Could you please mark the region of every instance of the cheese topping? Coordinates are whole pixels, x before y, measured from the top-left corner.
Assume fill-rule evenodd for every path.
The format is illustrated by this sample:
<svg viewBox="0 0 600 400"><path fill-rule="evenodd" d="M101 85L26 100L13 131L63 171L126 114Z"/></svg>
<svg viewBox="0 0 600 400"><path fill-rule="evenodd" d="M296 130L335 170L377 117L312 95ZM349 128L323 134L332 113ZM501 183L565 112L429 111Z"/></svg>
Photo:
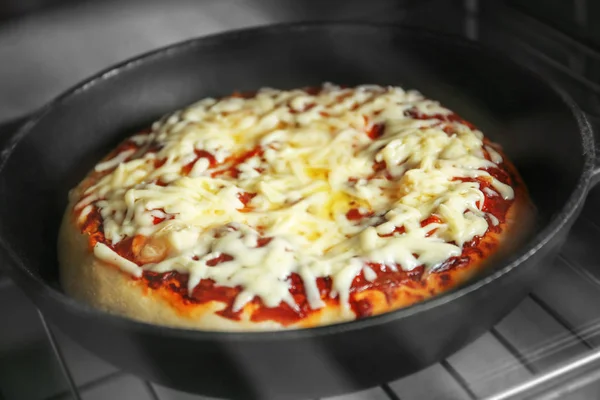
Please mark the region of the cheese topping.
<svg viewBox="0 0 600 400"><path fill-rule="evenodd" d="M453 112L413 91L369 85L349 89L327 84L316 94L303 90L260 89L252 98L233 97L203 100L154 124L151 131L128 139L137 149L128 148L96 166L100 179L77 200L76 211L90 213L90 204L100 211L106 243L94 246L94 255L139 278L143 270L158 272L176 271L189 274L188 289L191 294L202 279L212 279L217 285L242 288L232 307L235 312L257 297L269 308L285 303L297 307L289 290L291 273L301 276L311 309L325 306L316 282L319 277L332 277L332 292L347 310L352 281L361 274L370 282L378 276L368 264L377 263L407 271L423 265L430 272L450 258L461 254L463 244L487 232L490 223L498 225L498 218L482 210L486 194L512 199L514 190L485 170L502 164L502 156L483 141L482 133L459 120L447 118ZM146 238L133 261L118 255L113 248L125 239L140 236ZM480 181L489 182L482 192ZM433 214L434 222L424 223Z"/></svg>

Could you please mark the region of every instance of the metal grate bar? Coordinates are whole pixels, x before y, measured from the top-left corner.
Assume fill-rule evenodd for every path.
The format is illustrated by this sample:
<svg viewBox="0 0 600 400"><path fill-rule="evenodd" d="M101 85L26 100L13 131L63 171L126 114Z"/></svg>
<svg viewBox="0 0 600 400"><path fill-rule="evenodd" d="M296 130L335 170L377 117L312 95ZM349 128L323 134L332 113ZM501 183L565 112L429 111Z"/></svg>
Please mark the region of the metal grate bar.
<svg viewBox="0 0 600 400"><path fill-rule="evenodd" d="M81 400L81 398L76 385L75 384L69 369L67 365L60 349L53 334L42 313L38 309L38 314L40 318L42 325L56 357L59 363L61 369L69 386L70 392L74 400Z"/></svg>
<svg viewBox="0 0 600 400"><path fill-rule="evenodd" d="M448 357L447 361L465 381L474 394L479 397L485 397L505 388L522 382L531 378L532 373L528 370L492 335L488 332L478 338L468 346Z"/></svg>
<svg viewBox="0 0 600 400"><path fill-rule="evenodd" d="M161 400L158 395L156 391L151 383L147 381L144 381L144 384L146 387L150 396L151 396L153 400Z"/></svg>
<svg viewBox="0 0 600 400"><path fill-rule="evenodd" d="M489 397L487 400L501 400L529 398L533 398L554 390L557 390L569 383L572 379L579 378L584 378L584 375L589 376L579 387L592 382L600 378L600 351L596 351L585 355L575 360L570 361L566 363L523 383ZM569 392L563 389L563 394L568 394L572 388L568 388Z"/></svg>
<svg viewBox="0 0 600 400"><path fill-rule="evenodd" d="M573 327L570 323L569 323L559 314L543 300L534 293L530 293L530 298L543 309L549 314L558 322L564 327L574 336L580 340L584 345L590 349L594 348L593 347L586 338L580 335Z"/></svg>
<svg viewBox="0 0 600 400"><path fill-rule="evenodd" d="M103 385L107 383L122 377L125 375L122 371L117 371L101 377L76 387L81 397L81 394L87 391ZM68 393L63 392L58 394L48 397L44 400L63 400Z"/></svg>
<svg viewBox="0 0 600 400"><path fill-rule="evenodd" d="M537 372L547 370L567 360L589 352L589 348L576 337L562 324L554 318L530 298L525 298L521 304L493 328L512 345L521 356Z"/></svg>
<svg viewBox="0 0 600 400"><path fill-rule="evenodd" d="M373 388L353 393L325 398L319 400L384 400L397 399L397 397L391 398L389 393L385 391L382 387L375 387Z"/></svg>
<svg viewBox="0 0 600 400"><path fill-rule="evenodd" d="M448 373L459 385L471 399L476 400L479 398L473 391L468 383L458 372L447 360L441 360L440 364Z"/></svg>
<svg viewBox="0 0 600 400"><path fill-rule="evenodd" d="M471 398L459 383L448 372L443 366L438 363L429 367L394 381L388 383L387 385L392 392L403 400L420 400L424 398L430 399L451 400L468 400Z"/></svg>
<svg viewBox="0 0 600 400"><path fill-rule="evenodd" d="M576 292L580 296L570 298L564 297L562 304L553 304L554 298L547 298L543 301L548 304L548 307L556 310L558 314L562 314L565 324L574 332L592 347L600 346L600 312L594 307L589 307L590 304L596 304L600 298L599 286L577 267L563 257L559 257L560 264L563 268L561 272L573 277L570 281L575 284L574 289L582 292ZM543 295L547 297L549 293Z"/></svg>
<svg viewBox="0 0 600 400"><path fill-rule="evenodd" d="M401 400L401 398L395 393L393 391L388 384L383 384L385 385L381 385L382 390L384 391L391 400Z"/></svg>
<svg viewBox="0 0 600 400"><path fill-rule="evenodd" d="M511 354L531 373L535 373L535 370L529 362L519 350L511 343L494 327L491 328L490 333L495 339L499 341L501 345L505 347L507 351Z"/></svg>
<svg viewBox="0 0 600 400"><path fill-rule="evenodd" d="M573 261L572 259L568 258L562 254L557 257L561 260L567 265L577 274L585 280L595 285L600 287L600 282L597 277L592 274L589 270L583 267L578 263Z"/></svg>

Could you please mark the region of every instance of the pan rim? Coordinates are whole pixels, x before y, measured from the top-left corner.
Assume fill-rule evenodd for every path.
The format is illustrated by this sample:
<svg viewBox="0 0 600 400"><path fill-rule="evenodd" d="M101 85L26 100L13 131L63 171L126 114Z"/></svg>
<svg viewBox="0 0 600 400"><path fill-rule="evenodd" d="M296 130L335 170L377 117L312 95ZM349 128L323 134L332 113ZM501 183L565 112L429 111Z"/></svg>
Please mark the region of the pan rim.
<svg viewBox="0 0 600 400"><path fill-rule="evenodd" d="M493 281L511 272L545 246L574 218L586 196L593 173L595 150L593 133L587 117L570 96L549 78L514 60L504 52L494 51L489 47L478 42L471 42L462 37L409 26L387 23L344 21L318 21L271 24L255 26L197 37L152 50L115 64L76 84L34 113L9 141L0 154L0 176L4 173L5 166L13 152L23 138L51 111L104 81L140 65L184 52L189 49L221 44L229 41L254 39L262 35L273 35L305 30L359 29L392 31L401 35L415 35L446 41L458 46L474 48L478 52L508 65L513 69L527 74L556 93L576 120L585 150L583 169L575 188L564 205L548 224L519 251L509 258L494 273L474 279L462 286L411 306L367 318L311 328L301 328L286 330L258 331L205 331L152 324L99 310L78 301L49 285L40 278L31 273L22 261L11 249L10 242L0 236L0 249L10 260L9 272L13 271L35 284L40 296L47 297L69 309L70 313L80 316L99 318L117 328L123 328L157 335L190 340L223 341L243 341L287 340L329 335L369 328L400 320L449 303L487 285Z"/></svg>

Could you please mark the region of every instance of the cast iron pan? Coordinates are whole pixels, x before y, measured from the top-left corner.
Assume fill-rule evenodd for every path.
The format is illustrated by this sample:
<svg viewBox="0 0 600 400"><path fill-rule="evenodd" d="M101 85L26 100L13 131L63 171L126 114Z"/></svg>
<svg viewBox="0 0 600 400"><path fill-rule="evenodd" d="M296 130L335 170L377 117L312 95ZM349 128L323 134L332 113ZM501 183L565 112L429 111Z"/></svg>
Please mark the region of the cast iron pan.
<svg viewBox="0 0 600 400"><path fill-rule="evenodd" d="M0 163L0 248L6 270L54 324L83 346L117 366L155 382L178 389L223 398L301 399L319 397L364 389L414 372L446 357L486 331L522 299L534 281L541 278L579 212L590 184L598 178L592 132L582 112L571 100L535 74L479 46L460 39L394 26L342 23L320 23L271 26L244 30L188 41L125 62L77 86L37 113L10 141ZM439 297L402 310L354 322L306 330L259 333L200 332L154 326L98 312L63 295L57 282L56 241L59 221L67 202L67 193L105 153L127 135L167 113L205 96L217 96L264 87L291 88L316 85L326 81L350 85L367 83L399 85L417 89L443 103L480 127L490 138L501 143L523 175L539 212L535 235L512 256L466 286Z"/></svg>

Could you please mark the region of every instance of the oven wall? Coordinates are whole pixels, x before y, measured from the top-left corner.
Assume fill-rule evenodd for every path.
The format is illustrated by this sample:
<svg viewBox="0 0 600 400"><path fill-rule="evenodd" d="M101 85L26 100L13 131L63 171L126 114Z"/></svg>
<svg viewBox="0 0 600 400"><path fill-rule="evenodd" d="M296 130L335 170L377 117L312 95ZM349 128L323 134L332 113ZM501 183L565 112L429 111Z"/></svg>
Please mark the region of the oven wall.
<svg viewBox="0 0 600 400"><path fill-rule="evenodd" d="M193 37L241 27L289 21L316 20L360 20L401 23L423 26L458 34L462 33L462 0L381 0L366 2L362 0L299 1L295 0L172 0L107 0L103 1L61 0L0 0L0 17L10 18L0 22L0 73L0 122L31 112L64 90L86 77L119 61L155 48Z"/></svg>
<svg viewBox="0 0 600 400"><path fill-rule="evenodd" d="M506 3L561 30L570 36L589 43L589 44L600 47L600 26L597 22L600 15L600 2L596 0L506 0Z"/></svg>

